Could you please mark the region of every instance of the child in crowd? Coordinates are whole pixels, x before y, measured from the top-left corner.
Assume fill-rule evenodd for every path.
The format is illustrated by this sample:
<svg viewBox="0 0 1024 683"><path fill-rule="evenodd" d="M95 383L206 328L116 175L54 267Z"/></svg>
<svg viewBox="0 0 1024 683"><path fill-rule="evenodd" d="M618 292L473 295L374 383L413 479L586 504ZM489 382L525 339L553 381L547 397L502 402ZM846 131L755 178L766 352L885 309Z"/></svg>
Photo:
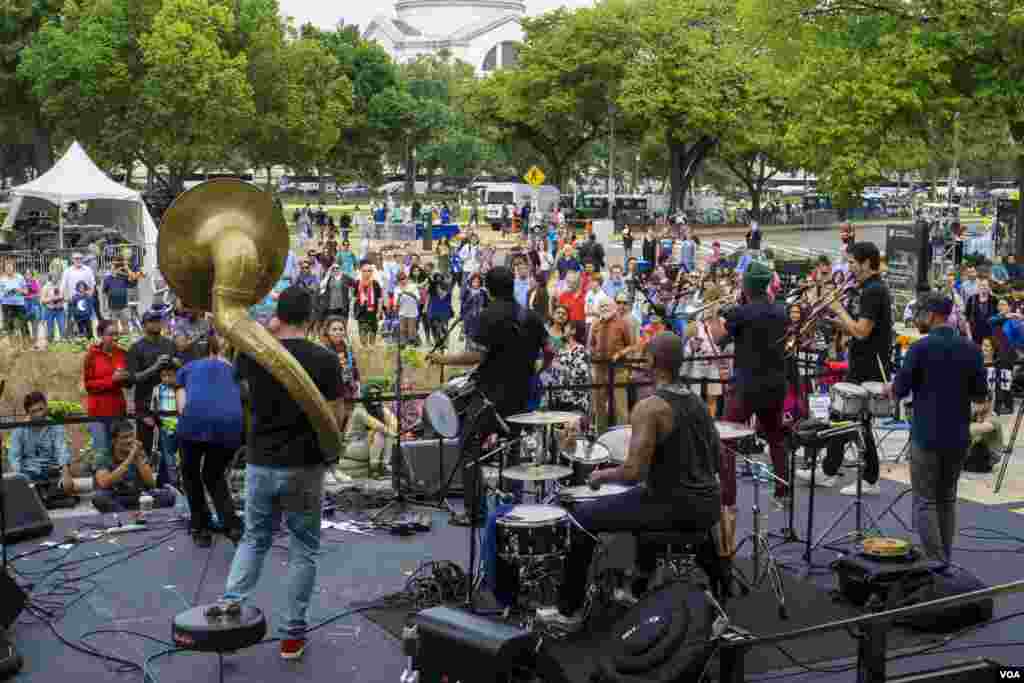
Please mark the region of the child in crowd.
<svg viewBox="0 0 1024 683"><path fill-rule="evenodd" d="M88 286L87 282L78 282L75 293L71 300L72 314L79 335L91 340L93 338L91 322L94 315L93 298Z"/></svg>
<svg viewBox="0 0 1024 683"><path fill-rule="evenodd" d="M177 486L178 477L177 456L178 449L176 435L177 417L172 415L158 416L159 431L158 432L160 460L157 470L157 487L168 485ZM150 409L155 413L177 413L176 389L177 391L176 376L177 368L173 365L161 368L160 375L161 383L154 388L151 398Z"/></svg>

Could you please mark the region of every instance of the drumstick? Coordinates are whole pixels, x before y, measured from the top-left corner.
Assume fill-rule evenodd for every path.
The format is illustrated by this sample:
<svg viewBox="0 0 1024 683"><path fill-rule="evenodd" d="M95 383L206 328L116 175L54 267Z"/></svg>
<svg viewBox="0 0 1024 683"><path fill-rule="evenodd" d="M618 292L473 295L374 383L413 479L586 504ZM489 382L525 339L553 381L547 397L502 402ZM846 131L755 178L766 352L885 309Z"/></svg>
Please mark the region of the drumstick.
<svg viewBox="0 0 1024 683"><path fill-rule="evenodd" d="M880 355L876 354L876 358L878 361L879 366L882 376L883 382L887 385L889 381L884 368L884 365L881 360Z"/></svg>

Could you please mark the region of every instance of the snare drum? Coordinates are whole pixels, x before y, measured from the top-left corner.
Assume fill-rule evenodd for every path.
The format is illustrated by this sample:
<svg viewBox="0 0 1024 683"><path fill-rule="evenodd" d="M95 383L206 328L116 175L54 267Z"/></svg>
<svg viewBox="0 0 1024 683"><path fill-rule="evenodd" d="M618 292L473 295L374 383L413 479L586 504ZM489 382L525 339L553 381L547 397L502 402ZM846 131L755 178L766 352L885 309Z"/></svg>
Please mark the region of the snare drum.
<svg viewBox="0 0 1024 683"><path fill-rule="evenodd" d="M622 494L636 487L635 486L615 483L605 483L597 490L592 489L589 485L577 486L564 488L559 491L559 500L571 513L581 503L597 500Z"/></svg>
<svg viewBox="0 0 1024 683"><path fill-rule="evenodd" d="M629 445L632 431L631 426L627 425L612 429L598 438L597 442L608 451L610 461L617 464L624 464L629 450Z"/></svg>
<svg viewBox="0 0 1024 683"><path fill-rule="evenodd" d="M830 398L831 410L841 417L850 418L860 418L868 408L869 393L865 388L859 385L845 382L841 382L833 385L830 390Z"/></svg>
<svg viewBox="0 0 1024 683"><path fill-rule="evenodd" d="M893 414L893 408L892 399L885 394L885 384L878 382L864 382L861 386L869 393L868 404L870 414L875 417L891 417Z"/></svg>
<svg viewBox="0 0 1024 683"><path fill-rule="evenodd" d="M508 513L496 519L497 556L509 561L540 560L565 557L569 549L569 519L567 511L554 505L527 504L513 506Z"/></svg>

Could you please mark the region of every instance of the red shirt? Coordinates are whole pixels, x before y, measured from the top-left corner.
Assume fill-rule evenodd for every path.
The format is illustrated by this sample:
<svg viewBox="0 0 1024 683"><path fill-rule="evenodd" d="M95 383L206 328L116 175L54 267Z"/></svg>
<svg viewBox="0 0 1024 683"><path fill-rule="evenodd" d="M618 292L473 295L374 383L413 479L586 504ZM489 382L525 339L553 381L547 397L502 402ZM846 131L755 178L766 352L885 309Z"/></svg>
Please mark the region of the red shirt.
<svg viewBox="0 0 1024 683"><path fill-rule="evenodd" d="M569 315L569 320L575 322L581 322L585 321L585 301L586 295L584 289L580 288L572 292L565 292L559 296L559 304L567 308Z"/></svg>
<svg viewBox="0 0 1024 683"><path fill-rule="evenodd" d="M127 368L126 354L123 349L115 345L109 354L105 352L97 344L90 347L84 362L83 375L85 389L87 393L87 411L90 416L105 417L122 416L126 414L126 402L123 390L123 384L113 379L114 370Z"/></svg>

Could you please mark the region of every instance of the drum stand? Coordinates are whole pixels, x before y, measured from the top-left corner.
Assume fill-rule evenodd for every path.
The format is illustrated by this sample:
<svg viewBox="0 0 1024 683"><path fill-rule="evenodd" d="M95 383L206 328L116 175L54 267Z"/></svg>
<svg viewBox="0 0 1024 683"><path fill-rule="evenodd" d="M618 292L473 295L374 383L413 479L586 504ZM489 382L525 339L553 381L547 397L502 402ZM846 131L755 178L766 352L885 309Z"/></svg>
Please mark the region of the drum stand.
<svg viewBox="0 0 1024 683"><path fill-rule="evenodd" d="M788 611L786 604L781 571L768 541L768 533L761 528L760 493L760 485L762 473L777 482L789 486L784 480L768 472L762 463L740 456L753 471L754 499L752 507L753 521L753 532L741 540L734 554L749 540L753 548L753 581L747 581L740 570L734 567L732 572L739 575L744 584L759 588L766 579L770 580L772 591L778 604L779 618L788 619ZM762 558L765 566L762 572Z"/></svg>
<svg viewBox="0 0 1024 683"><path fill-rule="evenodd" d="M864 516L873 524L870 528L879 531L879 524L867 505L862 502L863 466L863 452L857 463L856 497L836 518L811 547L810 552L820 547L839 552L846 552L843 548L837 546L842 543L853 541L861 541L869 536L864 532L863 521ZM851 511L855 512L856 529L826 542L827 538ZM870 422L862 423L862 430L860 434L861 447L866 450L863 434L863 429L871 429Z"/></svg>

